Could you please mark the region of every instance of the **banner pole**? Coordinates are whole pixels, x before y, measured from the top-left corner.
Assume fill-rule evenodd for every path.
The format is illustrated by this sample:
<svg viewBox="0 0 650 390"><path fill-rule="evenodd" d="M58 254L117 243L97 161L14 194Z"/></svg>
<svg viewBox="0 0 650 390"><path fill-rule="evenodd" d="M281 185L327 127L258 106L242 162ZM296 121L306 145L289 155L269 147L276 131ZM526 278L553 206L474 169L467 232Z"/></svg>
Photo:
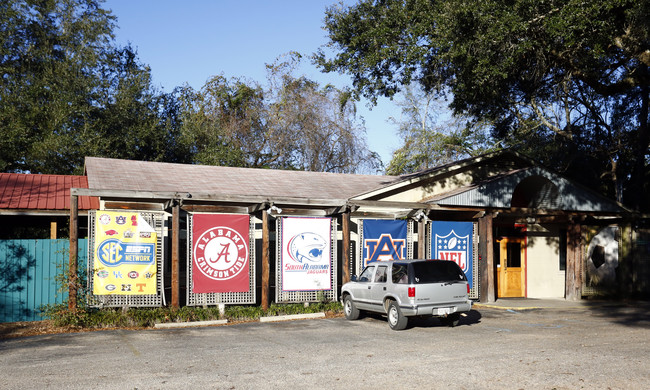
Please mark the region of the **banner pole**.
<svg viewBox="0 0 650 390"><path fill-rule="evenodd" d="M171 306L178 309L180 306L180 285L179 280L180 268L179 264L180 258L180 234L179 236L180 223L179 219L180 213L180 202L175 201L172 210L172 227L171 258L172 262L171 271L171 289L172 299Z"/></svg>
<svg viewBox="0 0 650 390"><path fill-rule="evenodd" d="M261 305L263 310L268 310L269 306L269 294L270 290L269 286L270 272L270 262L269 241L270 237L269 228L269 217L268 213L265 209L262 213L263 226L262 239L262 268Z"/></svg>
<svg viewBox="0 0 650 390"><path fill-rule="evenodd" d="M74 312L77 308L77 280L78 258L78 196L74 195L71 195L70 204L70 222L69 226L70 232L69 256L68 295L68 309Z"/></svg>

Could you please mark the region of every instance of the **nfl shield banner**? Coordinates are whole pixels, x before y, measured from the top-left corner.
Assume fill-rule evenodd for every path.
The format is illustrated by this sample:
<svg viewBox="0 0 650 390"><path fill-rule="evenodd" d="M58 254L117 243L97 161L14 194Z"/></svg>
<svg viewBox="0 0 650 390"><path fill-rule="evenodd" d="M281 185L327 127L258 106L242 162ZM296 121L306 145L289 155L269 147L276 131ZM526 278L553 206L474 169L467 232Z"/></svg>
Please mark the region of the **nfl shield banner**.
<svg viewBox="0 0 650 390"><path fill-rule="evenodd" d="M157 235L155 231L142 217L138 212L106 211L98 211L95 216L95 245L93 249L92 272L93 295L155 295L157 291L156 275L157 271L156 247Z"/></svg>
<svg viewBox="0 0 650 390"><path fill-rule="evenodd" d="M282 291L309 291L330 290L332 277L331 228L331 218L315 218L285 217L281 219L282 229L281 244L282 248L281 257Z"/></svg>
<svg viewBox="0 0 650 390"><path fill-rule="evenodd" d="M377 220L367 219L363 221L363 264L364 268L368 263L375 261L400 260L406 258L407 235L407 221L401 220Z"/></svg>
<svg viewBox="0 0 650 390"><path fill-rule="evenodd" d="M192 293L211 293L244 292L249 291L249 215L213 214L198 214L193 214L192 235Z"/></svg>
<svg viewBox="0 0 650 390"><path fill-rule="evenodd" d="M466 274L470 287L473 287L472 274L473 244L473 222L456 222L434 221L432 224L432 246L431 244L433 258L443 260L450 260L456 262Z"/></svg>

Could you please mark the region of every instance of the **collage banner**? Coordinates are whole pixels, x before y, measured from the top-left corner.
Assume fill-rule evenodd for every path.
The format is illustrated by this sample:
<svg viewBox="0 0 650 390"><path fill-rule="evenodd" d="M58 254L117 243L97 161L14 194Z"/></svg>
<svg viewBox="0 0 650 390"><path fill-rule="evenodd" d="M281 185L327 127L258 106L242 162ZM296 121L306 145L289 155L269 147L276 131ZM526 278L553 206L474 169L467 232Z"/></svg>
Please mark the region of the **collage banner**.
<svg viewBox="0 0 650 390"><path fill-rule="evenodd" d="M316 291L332 289L332 285L331 218L283 217L281 221L282 225L282 232L281 243L282 247L281 256L282 291Z"/></svg>
<svg viewBox="0 0 650 390"><path fill-rule="evenodd" d="M363 241L362 246L363 256L363 268L369 263L375 261L400 260L406 258L407 236L407 221L403 220L379 220L367 219L363 221Z"/></svg>
<svg viewBox="0 0 650 390"><path fill-rule="evenodd" d="M249 239L250 219L249 215L219 214L201 214L197 213L193 215L192 234L192 293L212 293L245 292L250 291L249 260Z"/></svg>
<svg viewBox="0 0 650 390"><path fill-rule="evenodd" d="M471 288L473 286L472 273L473 245L473 222L458 222L432 221L432 241L431 245L433 258L443 260L450 260L456 262L465 273Z"/></svg>
<svg viewBox="0 0 650 390"><path fill-rule="evenodd" d="M98 211L95 215L95 244L93 250L93 271L92 278L94 295L157 295L157 266L156 251L157 235L155 231L138 212L108 211Z"/></svg>

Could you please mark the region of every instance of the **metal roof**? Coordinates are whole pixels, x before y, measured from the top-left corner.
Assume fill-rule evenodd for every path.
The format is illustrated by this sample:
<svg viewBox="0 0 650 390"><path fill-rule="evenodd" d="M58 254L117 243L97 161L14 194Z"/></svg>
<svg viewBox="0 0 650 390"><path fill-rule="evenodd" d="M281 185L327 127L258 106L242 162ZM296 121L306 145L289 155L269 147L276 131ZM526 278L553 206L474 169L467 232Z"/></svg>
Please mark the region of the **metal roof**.
<svg viewBox="0 0 650 390"><path fill-rule="evenodd" d="M540 203L535 206L527 206L532 207L568 211L618 213L626 211L623 207L615 202L589 189L585 188L541 167L533 167L510 171L481 182L455 190L427 200L427 203L432 203L444 206L458 206L500 208L512 208L513 195L518 185L528 178L544 178L551 184L551 189L535 195L542 196L536 200Z"/></svg>
<svg viewBox="0 0 650 390"><path fill-rule="evenodd" d="M23 210L70 210L70 188L88 188L87 176L51 175L8 173L0 173L0 209ZM99 209L99 201L97 197L81 196L78 201L78 208L82 210Z"/></svg>
<svg viewBox="0 0 650 390"><path fill-rule="evenodd" d="M232 196L243 195L252 196L261 195L273 198L279 197L328 199L346 199L372 188L380 187L392 182L398 178L391 176L344 174L334 173L213 166L126 160L91 157L86 157L85 168L88 179L88 188L92 190L117 190L140 191L177 192L196 194L211 194L221 196Z"/></svg>

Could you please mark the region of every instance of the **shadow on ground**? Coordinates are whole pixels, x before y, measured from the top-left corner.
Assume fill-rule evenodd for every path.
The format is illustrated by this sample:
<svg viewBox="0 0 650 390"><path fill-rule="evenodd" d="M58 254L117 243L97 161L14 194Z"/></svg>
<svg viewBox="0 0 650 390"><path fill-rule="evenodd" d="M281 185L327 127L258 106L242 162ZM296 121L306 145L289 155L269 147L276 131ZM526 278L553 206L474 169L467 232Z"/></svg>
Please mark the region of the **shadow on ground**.
<svg viewBox="0 0 650 390"><path fill-rule="evenodd" d="M443 328L448 326L444 324L438 317L427 317L422 316L418 317L409 317L408 328L432 328L439 327ZM476 310L472 310L464 316L461 316L460 323L456 326L469 326L480 323L482 316L480 312ZM386 322L387 320L386 316L378 313L367 312L362 314L360 318L371 319L369 320Z"/></svg>

